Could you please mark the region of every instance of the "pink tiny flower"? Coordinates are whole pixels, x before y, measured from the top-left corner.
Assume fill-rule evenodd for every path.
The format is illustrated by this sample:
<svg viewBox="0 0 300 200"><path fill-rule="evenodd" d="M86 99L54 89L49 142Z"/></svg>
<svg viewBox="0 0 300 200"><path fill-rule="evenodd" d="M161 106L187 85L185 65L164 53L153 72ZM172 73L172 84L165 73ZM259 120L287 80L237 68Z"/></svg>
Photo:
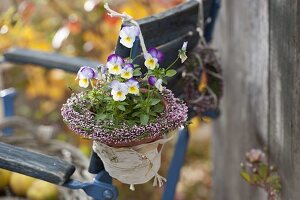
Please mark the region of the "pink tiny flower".
<svg viewBox="0 0 300 200"><path fill-rule="evenodd" d="M264 161L265 157L265 153L262 151L258 149L251 149L250 151L246 153L246 157L249 162L254 163Z"/></svg>

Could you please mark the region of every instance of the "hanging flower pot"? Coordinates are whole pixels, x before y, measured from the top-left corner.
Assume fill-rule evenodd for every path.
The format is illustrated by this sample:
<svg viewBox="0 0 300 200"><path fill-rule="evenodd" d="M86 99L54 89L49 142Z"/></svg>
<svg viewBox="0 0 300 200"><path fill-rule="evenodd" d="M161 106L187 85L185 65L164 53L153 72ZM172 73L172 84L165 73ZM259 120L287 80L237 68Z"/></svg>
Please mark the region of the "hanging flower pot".
<svg viewBox="0 0 300 200"><path fill-rule="evenodd" d="M195 116L215 118L219 115L219 103L222 96L223 90L223 83L221 66L217 57L215 50L209 47L205 43L195 48L189 55L188 61L184 63L184 69L182 81L181 85L184 85L184 99L188 106L191 113Z"/></svg>
<svg viewBox="0 0 300 200"><path fill-rule="evenodd" d="M168 77L175 75L176 71L171 69L172 65L164 68L160 65L164 58L163 53L155 48L146 49L139 27L135 25L123 27L120 32L120 43L126 47L132 49L137 37L141 38L140 39L145 61L142 66L132 64L135 58L130 57L124 58L116 54L111 54L107 59L107 63L96 70L87 66L82 67L78 72L77 78L79 81L79 86L88 89L78 94L73 94L62 107L61 111L64 121L71 130L83 137L93 140L93 149L101 159L107 172L113 177L124 183L131 185L131 189L134 189L133 185L145 183L154 177L154 185L161 186L165 179L158 174L161 161L161 152L165 143L172 139L180 127L184 125L187 119L187 106L180 100L174 97L173 93L163 85ZM178 59L186 59L185 53L187 42L179 52ZM147 73L142 74L141 72L141 67L146 68Z"/></svg>

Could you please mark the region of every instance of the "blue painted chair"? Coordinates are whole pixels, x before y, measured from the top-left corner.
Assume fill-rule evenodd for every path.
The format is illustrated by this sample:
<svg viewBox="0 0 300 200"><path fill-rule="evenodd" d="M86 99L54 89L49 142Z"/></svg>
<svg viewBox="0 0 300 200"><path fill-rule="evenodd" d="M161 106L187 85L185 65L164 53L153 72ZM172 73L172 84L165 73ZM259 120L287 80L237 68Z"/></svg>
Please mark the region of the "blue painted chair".
<svg viewBox="0 0 300 200"><path fill-rule="evenodd" d="M50 182L59 185L73 189L81 189L85 191L87 195L97 200L112 200L117 199L118 191L116 187L112 185L112 179L106 171L100 158L93 151L90 161L89 172L96 175L92 183L84 183L72 179L71 177L75 169L73 165L57 158L33 152L17 147L6 144L0 142L0 167ZM138 21L145 39L147 47L155 47L165 53L166 58L162 66L167 66L174 60L177 55L177 51L185 40L189 42L188 51L194 48L197 44L199 40L199 33L197 32L198 24L199 5L198 1L188 1L168 11ZM4 54L4 59L0 62L7 62L23 64L35 64L50 69L54 68L76 73L80 67L85 65L95 67L101 65L98 62L81 58L73 58L67 57L57 54L53 54L34 51L26 49L12 49ZM189 138L189 133L187 127L180 131L173 158L170 166L164 193L162 199L166 200L170 200L174 199L175 190L179 177L179 173L184 161ZM220 4L220 0L206 0L204 3L204 38L209 42L212 38L212 34L215 20ZM4 114L7 118L13 115L13 100L16 93L14 89L9 89L0 92L0 97L3 101L4 109ZM129 56L129 51L118 42L116 49L116 53L124 57ZM133 54L137 55L141 55L141 48L136 42ZM182 89L177 87L171 89L180 94ZM11 132L10 128L3 131L8 136ZM135 62L142 62L142 58L137 58ZM171 82L181 77L176 76ZM207 114L215 115L215 111ZM154 32L157 36L153 37Z"/></svg>

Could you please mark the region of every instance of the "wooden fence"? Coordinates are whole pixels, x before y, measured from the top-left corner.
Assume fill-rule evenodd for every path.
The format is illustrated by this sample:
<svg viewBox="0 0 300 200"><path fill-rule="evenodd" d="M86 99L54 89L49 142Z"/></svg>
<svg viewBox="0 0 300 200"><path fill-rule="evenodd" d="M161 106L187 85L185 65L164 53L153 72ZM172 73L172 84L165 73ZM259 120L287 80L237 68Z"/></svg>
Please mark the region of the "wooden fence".
<svg viewBox="0 0 300 200"><path fill-rule="evenodd" d="M245 152L254 147L259 148L268 147L270 155L270 162L278 167L283 187L281 199L286 200L300 200L300 64L300 42L300 0L225 0L222 5L214 37L214 46L219 49L224 70L225 94L221 106L222 116L216 123L213 139L214 179L214 200L256 200L267 199L266 195L261 191L245 183L239 175L240 169L239 163L244 160Z"/></svg>

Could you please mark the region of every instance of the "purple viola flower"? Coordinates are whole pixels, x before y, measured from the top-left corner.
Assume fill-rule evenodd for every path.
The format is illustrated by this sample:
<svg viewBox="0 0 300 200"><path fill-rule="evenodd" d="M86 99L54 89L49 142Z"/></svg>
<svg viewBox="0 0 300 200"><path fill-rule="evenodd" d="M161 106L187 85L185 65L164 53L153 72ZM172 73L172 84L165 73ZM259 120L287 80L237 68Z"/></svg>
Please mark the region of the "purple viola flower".
<svg viewBox="0 0 300 200"><path fill-rule="evenodd" d="M126 63L124 67L122 68L126 70L132 69L133 71L134 67L132 63Z"/></svg>
<svg viewBox="0 0 300 200"><path fill-rule="evenodd" d="M93 68L86 66L84 66L80 68L77 74L77 78L80 79L85 78L90 79L94 79L92 78L96 79L97 77L97 71Z"/></svg>
<svg viewBox="0 0 300 200"><path fill-rule="evenodd" d="M124 62L123 58L115 54L112 54L108 57L106 67L107 65L108 71L109 73L115 75L120 75L122 70L122 66L124 63Z"/></svg>
<svg viewBox="0 0 300 200"><path fill-rule="evenodd" d="M92 79L97 79L97 77L98 75L96 70L92 68L87 66L84 66L80 68L77 74L77 75L76 79L79 79L79 86L85 88L87 88L88 87L91 80Z"/></svg>
<svg viewBox="0 0 300 200"><path fill-rule="evenodd" d="M148 51L148 52L152 57L157 59L159 61L157 62L162 62L164 59L164 54L160 51L155 48L150 48Z"/></svg>
<svg viewBox="0 0 300 200"><path fill-rule="evenodd" d="M155 76L150 76L149 75L148 80L149 85L154 86L155 86L155 84L157 80Z"/></svg>
<svg viewBox="0 0 300 200"><path fill-rule="evenodd" d="M107 62L112 63L116 63L122 65L120 64L124 64L124 61L122 57L116 54L112 54L107 58Z"/></svg>

